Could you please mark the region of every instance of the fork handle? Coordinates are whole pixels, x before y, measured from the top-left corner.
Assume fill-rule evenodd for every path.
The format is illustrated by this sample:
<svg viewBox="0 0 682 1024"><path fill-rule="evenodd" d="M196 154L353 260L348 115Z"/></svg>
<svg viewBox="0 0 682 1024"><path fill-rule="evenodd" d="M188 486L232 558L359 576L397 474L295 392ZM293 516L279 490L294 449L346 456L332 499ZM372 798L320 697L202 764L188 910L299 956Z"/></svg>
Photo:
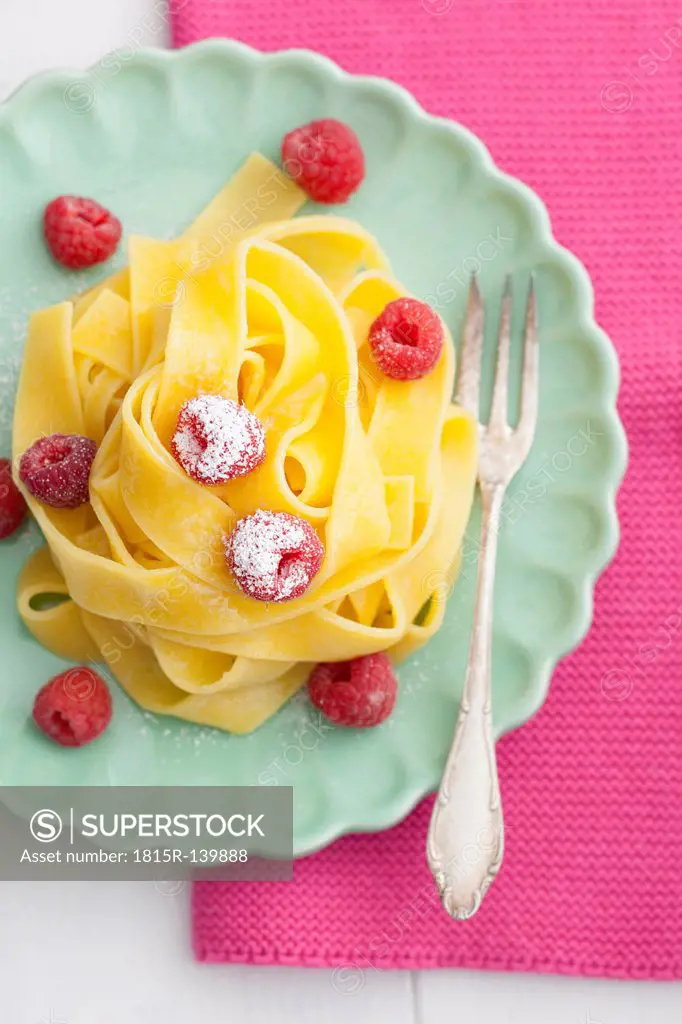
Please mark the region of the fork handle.
<svg viewBox="0 0 682 1024"><path fill-rule="evenodd" d="M503 822L492 725L491 678L492 616L497 541L504 490L504 485L487 486L481 484L482 515L479 564L471 639L462 700L453 740L432 814L427 843L427 858L445 909L454 918L464 920L476 913L501 864L503 853Z"/></svg>

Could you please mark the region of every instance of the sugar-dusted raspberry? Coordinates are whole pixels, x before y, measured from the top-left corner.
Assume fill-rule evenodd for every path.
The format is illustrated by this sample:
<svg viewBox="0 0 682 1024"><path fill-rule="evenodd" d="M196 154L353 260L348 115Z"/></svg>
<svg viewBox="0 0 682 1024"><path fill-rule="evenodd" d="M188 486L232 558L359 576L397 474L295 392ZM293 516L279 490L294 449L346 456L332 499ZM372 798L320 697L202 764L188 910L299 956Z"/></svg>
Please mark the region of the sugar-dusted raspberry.
<svg viewBox="0 0 682 1024"><path fill-rule="evenodd" d="M97 447L93 440L79 435L54 434L39 439L23 454L19 467L19 478L31 494L41 503L52 507L73 509L89 501L89 478Z"/></svg>
<svg viewBox="0 0 682 1024"><path fill-rule="evenodd" d="M250 473L262 463L265 457L265 430L260 420L243 405L217 395L204 394L190 400L182 407L171 443L172 454L186 472L200 483L214 485Z"/></svg>
<svg viewBox="0 0 682 1024"><path fill-rule="evenodd" d="M371 325L368 339L373 358L385 375L398 380L414 380L425 376L434 368L441 354L444 337L444 330L439 317L427 304L413 298L405 297L390 302Z"/></svg>
<svg viewBox="0 0 682 1024"><path fill-rule="evenodd" d="M325 204L344 203L363 181L365 173L364 154L358 138L349 126L334 119L320 119L296 128L284 137L282 145L282 161L285 170L314 201Z"/></svg>
<svg viewBox="0 0 682 1024"><path fill-rule="evenodd" d="M108 260L116 250L122 234L121 223L111 212L92 199L64 194L54 199L46 206L43 217L44 234L47 245L54 259L61 264L72 269L82 269Z"/></svg>
<svg viewBox="0 0 682 1024"><path fill-rule="evenodd" d="M55 677L40 689L35 699L33 710L33 719L40 730L52 740L64 746L81 746L90 742L103 733L111 720L112 704L110 692L104 680L90 668L81 666L67 671Z"/></svg>
<svg viewBox="0 0 682 1024"><path fill-rule="evenodd" d="M21 493L12 479L11 462L7 459L0 459L0 540L7 538L16 531L23 521L27 512L27 505Z"/></svg>
<svg viewBox="0 0 682 1024"><path fill-rule="evenodd" d="M378 725L387 719L393 710L397 696L397 682L388 656L381 652L344 662L322 663L316 666L308 680L308 691L311 702L331 721L340 726L365 728Z"/></svg>
<svg viewBox="0 0 682 1024"><path fill-rule="evenodd" d="M324 548L313 528L309 523L288 513L260 510L239 520L225 542L226 560L239 588L250 597L266 602L279 602L294 599L302 596L321 567L324 555Z"/></svg>

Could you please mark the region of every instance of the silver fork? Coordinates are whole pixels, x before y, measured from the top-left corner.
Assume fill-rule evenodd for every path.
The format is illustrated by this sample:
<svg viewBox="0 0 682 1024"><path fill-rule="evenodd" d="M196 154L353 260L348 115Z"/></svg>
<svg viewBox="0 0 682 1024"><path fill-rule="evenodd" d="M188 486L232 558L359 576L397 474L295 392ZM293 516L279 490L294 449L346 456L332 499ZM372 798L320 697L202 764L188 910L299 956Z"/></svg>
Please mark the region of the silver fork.
<svg viewBox="0 0 682 1024"><path fill-rule="evenodd" d="M515 428L509 427L507 410L510 332L512 295L511 280L507 275L499 325L496 368L489 424L480 424L479 397L485 314L476 280L473 276L461 350L459 375L454 401L479 419L479 450L478 473L482 508L479 564L472 630L463 694L455 733L432 814L427 841L427 859L446 911L454 918L464 920L476 913L502 862L504 841L503 821L492 725L491 675L492 608L498 532L505 490L529 454L537 421L539 361L534 284L532 277L526 308L520 418Z"/></svg>

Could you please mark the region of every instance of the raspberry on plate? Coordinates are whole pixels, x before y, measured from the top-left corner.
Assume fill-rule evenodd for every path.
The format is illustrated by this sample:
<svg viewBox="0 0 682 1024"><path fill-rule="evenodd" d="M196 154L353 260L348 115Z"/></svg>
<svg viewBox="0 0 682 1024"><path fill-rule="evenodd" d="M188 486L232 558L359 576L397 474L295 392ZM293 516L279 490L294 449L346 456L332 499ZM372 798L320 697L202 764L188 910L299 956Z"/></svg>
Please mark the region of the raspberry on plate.
<svg viewBox="0 0 682 1024"><path fill-rule="evenodd" d="M397 682L388 656L383 651L344 662L318 664L310 675L308 682L308 693L311 701L332 723L348 727L365 728L377 726L389 717L395 706L397 695Z"/></svg>
<svg viewBox="0 0 682 1024"><path fill-rule="evenodd" d="M282 160L284 169L312 200L324 204L344 203L359 186L365 177L364 154L358 138L348 125L333 119L320 119L296 128L284 137L282 145Z"/></svg>
<svg viewBox="0 0 682 1024"><path fill-rule="evenodd" d="M97 447L93 440L79 435L54 434L39 439L23 454L19 467L19 478L31 494L43 504L56 508L72 509L89 502L89 478Z"/></svg>
<svg viewBox="0 0 682 1024"><path fill-rule="evenodd" d="M15 532L23 521L28 511L26 503L21 493L12 479L11 462L7 459L0 459L0 540L7 538Z"/></svg>
<svg viewBox="0 0 682 1024"><path fill-rule="evenodd" d="M54 199L46 206L43 217L44 236L48 247L54 259L62 265L72 269L83 269L108 260L116 250L122 234L121 223L111 212L92 199L68 195L63 195Z"/></svg>
<svg viewBox="0 0 682 1024"><path fill-rule="evenodd" d="M81 746L89 743L103 733L111 720L112 710L111 696L107 685L101 677L88 667L82 666L69 670L55 677L42 687L36 696L33 708L33 719L40 730L52 740L63 746Z"/></svg>
<svg viewBox="0 0 682 1024"><path fill-rule="evenodd" d="M280 602L294 599L302 596L321 567L324 556L324 548L313 528L307 521L287 513L259 510L238 521L233 531L225 540L226 561L240 589L248 596L263 602Z"/></svg>
<svg viewBox="0 0 682 1024"><path fill-rule="evenodd" d="M413 380L426 376L435 366L441 354L444 338L444 330L439 317L427 304L413 298L406 297L389 302L370 327L368 339L373 358L385 375L397 380Z"/></svg>
<svg viewBox="0 0 682 1024"><path fill-rule="evenodd" d="M243 405L217 395L205 394L184 403L179 415L176 430L171 440L171 449L175 458L185 471L200 483L212 485L219 484L251 472L261 464L265 457L265 430L260 420Z"/></svg>

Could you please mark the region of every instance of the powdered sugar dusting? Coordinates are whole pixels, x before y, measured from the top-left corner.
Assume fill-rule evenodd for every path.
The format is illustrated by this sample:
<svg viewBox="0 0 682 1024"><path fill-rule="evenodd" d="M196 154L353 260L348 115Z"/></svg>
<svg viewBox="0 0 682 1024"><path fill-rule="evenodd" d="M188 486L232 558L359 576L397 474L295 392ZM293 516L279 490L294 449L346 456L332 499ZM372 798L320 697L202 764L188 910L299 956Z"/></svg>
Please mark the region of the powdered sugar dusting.
<svg viewBox="0 0 682 1024"><path fill-rule="evenodd" d="M285 601L302 595L321 566L324 553L322 545L310 524L287 513L260 510L240 520L226 542L226 555L238 585L248 595L264 601Z"/></svg>
<svg viewBox="0 0 682 1024"><path fill-rule="evenodd" d="M186 472L202 483L217 484L249 473L261 463L265 456L265 431L259 419L241 404L217 395L204 394L188 401L182 408L171 444L174 456Z"/></svg>

